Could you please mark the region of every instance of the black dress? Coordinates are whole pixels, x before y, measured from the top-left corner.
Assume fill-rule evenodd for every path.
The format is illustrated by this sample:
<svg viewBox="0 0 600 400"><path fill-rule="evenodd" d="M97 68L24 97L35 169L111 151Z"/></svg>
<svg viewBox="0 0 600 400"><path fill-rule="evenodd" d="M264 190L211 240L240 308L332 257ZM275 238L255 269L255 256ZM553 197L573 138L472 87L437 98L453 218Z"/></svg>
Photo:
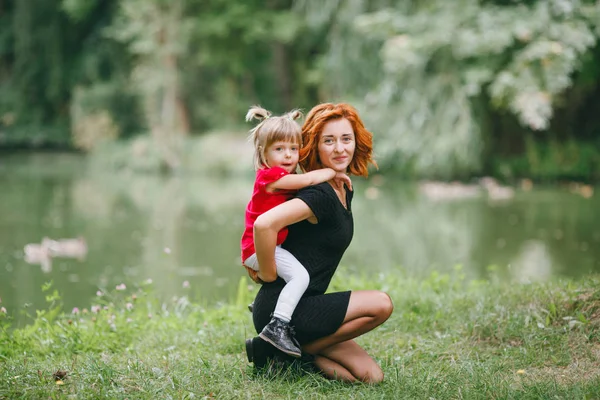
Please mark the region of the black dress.
<svg viewBox="0 0 600 400"><path fill-rule="evenodd" d="M289 226L288 236L282 246L294 255L306 269L310 277L310 283L292 316L291 324L295 329L297 339L302 345L333 333L340 327L346 314L351 291L324 294L344 252L350 243L353 235L353 220L351 212L352 191L346 190L346 202L348 209L344 208L331 185L325 182L321 184L304 188L295 195L309 206L318 220L318 224L312 224L305 220ZM280 293L286 282L279 277L275 282L263 284L254 301L253 321L256 329L259 333L270 320Z"/></svg>

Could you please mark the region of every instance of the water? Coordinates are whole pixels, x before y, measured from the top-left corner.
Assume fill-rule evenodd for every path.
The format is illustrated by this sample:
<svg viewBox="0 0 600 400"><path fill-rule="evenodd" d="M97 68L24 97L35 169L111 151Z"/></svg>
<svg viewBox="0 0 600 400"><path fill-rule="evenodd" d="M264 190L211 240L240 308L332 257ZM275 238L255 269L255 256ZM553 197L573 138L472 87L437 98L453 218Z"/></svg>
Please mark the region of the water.
<svg viewBox="0 0 600 400"><path fill-rule="evenodd" d="M130 287L151 278L158 295L164 297L186 294L208 303L230 300L234 295L244 270L239 264L239 245L245 205L251 192L252 176L222 179L213 177L164 177L124 174L92 174L82 156L59 154L3 155L0 161L0 304L19 320L22 311L44 306L43 283L51 281L61 294L66 308L91 306L98 290L112 289L123 282ZM424 195L417 185L387 177L355 182L356 193L354 198L355 236L342 261L348 271L361 271L374 274L400 268L415 274L452 271L458 263L470 278L491 278L519 282L545 280L560 276L579 277L592 272L600 272L600 238L599 197L566 186L536 187L527 191L519 190L508 200L491 200L484 194L452 200L435 200ZM24 245L39 243L43 237L54 239L83 237L89 251L84 259L56 258L43 267L24 260Z"/></svg>

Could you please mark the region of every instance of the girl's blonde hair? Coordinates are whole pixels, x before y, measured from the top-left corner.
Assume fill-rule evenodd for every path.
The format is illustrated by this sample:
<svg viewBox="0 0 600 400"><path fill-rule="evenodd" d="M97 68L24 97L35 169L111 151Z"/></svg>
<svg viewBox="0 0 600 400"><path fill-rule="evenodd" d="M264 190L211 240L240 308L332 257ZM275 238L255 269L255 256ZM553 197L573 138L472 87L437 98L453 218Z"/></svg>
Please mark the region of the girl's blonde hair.
<svg viewBox="0 0 600 400"><path fill-rule="evenodd" d="M295 143L302 147L302 134L300 125L295 121L303 116L302 112L296 109L280 116L272 116L271 112L259 106L252 106L249 110L245 118L247 122L256 119L262 121L250 131L249 139L253 142L255 150L254 155L254 168L258 170L266 167L270 167L266 161L265 152L268 147L275 142L280 141Z"/></svg>

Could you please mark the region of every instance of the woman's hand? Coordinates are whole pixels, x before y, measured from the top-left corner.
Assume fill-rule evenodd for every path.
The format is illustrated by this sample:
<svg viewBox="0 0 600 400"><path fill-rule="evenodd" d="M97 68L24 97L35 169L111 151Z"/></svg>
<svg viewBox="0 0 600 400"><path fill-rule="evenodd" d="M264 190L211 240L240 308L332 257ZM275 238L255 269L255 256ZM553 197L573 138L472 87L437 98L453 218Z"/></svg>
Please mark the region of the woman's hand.
<svg viewBox="0 0 600 400"><path fill-rule="evenodd" d="M262 284L263 282L258 276L258 272L244 265L247 271L249 276L254 282L258 284Z"/></svg>
<svg viewBox="0 0 600 400"><path fill-rule="evenodd" d="M346 185L349 189L350 191L354 190L352 188L352 182L348 175L344 173L340 172L338 172L334 178L334 180Z"/></svg>

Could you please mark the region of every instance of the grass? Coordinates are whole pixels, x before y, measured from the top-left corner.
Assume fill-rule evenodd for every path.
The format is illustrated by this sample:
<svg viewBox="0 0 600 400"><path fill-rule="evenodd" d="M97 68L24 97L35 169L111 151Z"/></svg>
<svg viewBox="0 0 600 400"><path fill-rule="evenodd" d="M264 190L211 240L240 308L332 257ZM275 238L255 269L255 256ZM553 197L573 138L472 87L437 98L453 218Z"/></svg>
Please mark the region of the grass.
<svg viewBox="0 0 600 400"><path fill-rule="evenodd" d="M0 398L123 398L229 399L234 398L302 399L308 398L473 399L600 399L600 278L592 276L578 281L555 281L548 283L510 285L497 282L467 281L458 270L450 275L433 274L424 278L412 278L401 272L393 275L363 276L338 273L330 289L381 289L390 293L395 305L394 314L386 324L358 340L381 365L387 377L381 385L345 384L326 380L319 375L294 371L272 371L256 374L246 360L243 348L244 339L254 334L246 306L257 290L241 279L237 298L219 307L206 308L182 296L161 304L152 294L152 284L144 284L103 293L89 310L61 311L59 295L48 284L44 287L49 305L24 328L10 329L8 315L0 315Z"/></svg>

